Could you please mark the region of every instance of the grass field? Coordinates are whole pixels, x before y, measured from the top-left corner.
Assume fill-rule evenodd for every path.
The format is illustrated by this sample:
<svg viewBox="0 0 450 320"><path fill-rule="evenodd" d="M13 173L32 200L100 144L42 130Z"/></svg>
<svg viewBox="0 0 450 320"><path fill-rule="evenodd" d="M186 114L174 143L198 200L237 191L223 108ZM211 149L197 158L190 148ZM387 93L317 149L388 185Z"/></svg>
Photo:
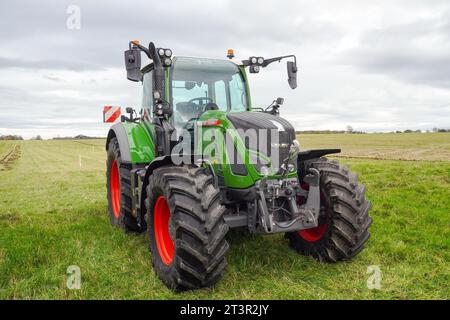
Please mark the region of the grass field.
<svg viewBox="0 0 450 320"><path fill-rule="evenodd" d="M365 250L351 262L336 264L321 264L310 258L301 256L289 249L282 235L254 236L238 232L231 232L228 237L231 247L228 256L228 269L222 281L214 288L176 294L168 290L157 278L151 268L146 236L123 233L109 225L105 187L105 153L103 140L87 141L29 141L17 142L19 155L0 171L0 299L109 299L113 298L160 299L359 299L450 299L450 134L438 134L305 135L300 137L303 148L342 147L344 152L339 159L359 174L361 181L367 185L367 195L373 205L371 213L374 222L371 228L372 235ZM82 280L80 291L66 289L67 269L71 264L81 268ZM369 290L367 286L367 267L376 264L382 272L381 290ZM12 148L13 143L0 141L0 157Z"/></svg>

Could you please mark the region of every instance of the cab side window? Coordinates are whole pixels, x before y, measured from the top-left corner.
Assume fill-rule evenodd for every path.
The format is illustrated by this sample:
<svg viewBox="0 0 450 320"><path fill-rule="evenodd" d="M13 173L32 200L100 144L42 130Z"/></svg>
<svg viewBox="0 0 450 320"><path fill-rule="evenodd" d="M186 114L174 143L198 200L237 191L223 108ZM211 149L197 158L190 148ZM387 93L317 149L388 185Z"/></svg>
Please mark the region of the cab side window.
<svg viewBox="0 0 450 320"><path fill-rule="evenodd" d="M229 84L230 88L231 110L232 111L245 111L247 107L246 94L244 84L244 82L240 73L235 73L237 74L234 74Z"/></svg>
<svg viewBox="0 0 450 320"><path fill-rule="evenodd" d="M142 117L144 120L148 120L152 117L153 95L153 69L152 71L146 72L143 76L143 85L142 106Z"/></svg>
<svg viewBox="0 0 450 320"><path fill-rule="evenodd" d="M222 80L215 82L214 86L215 102L221 111L227 111L228 107L227 98L227 93L225 84L226 83Z"/></svg>

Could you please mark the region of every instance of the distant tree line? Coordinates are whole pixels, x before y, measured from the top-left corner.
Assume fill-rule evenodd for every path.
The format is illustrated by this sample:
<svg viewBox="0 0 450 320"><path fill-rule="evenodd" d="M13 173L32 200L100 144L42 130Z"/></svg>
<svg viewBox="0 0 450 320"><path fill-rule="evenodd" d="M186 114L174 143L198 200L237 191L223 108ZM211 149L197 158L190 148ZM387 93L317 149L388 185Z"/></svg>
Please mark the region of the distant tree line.
<svg viewBox="0 0 450 320"><path fill-rule="evenodd" d="M360 131L354 131L350 132L343 130L303 130L301 131L296 131L296 134L366 134L366 132Z"/></svg>
<svg viewBox="0 0 450 320"><path fill-rule="evenodd" d="M0 135L0 140L23 140L23 137L18 135Z"/></svg>
<svg viewBox="0 0 450 320"><path fill-rule="evenodd" d="M94 137L86 136L81 134L73 137L68 136L64 137L55 137L52 139L57 140L63 140L84 139L102 139L106 137Z"/></svg>
<svg viewBox="0 0 450 320"><path fill-rule="evenodd" d="M437 128L433 128L433 130L431 131L436 132L450 132L450 129Z"/></svg>
<svg viewBox="0 0 450 320"><path fill-rule="evenodd" d="M420 133L424 132L425 131L419 130L415 130L407 129L403 131L393 131L390 133ZM446 129L434 128L432 130L433 133L441 133L450 132L450 129ZM425 132L428 133L430 132L430 130L426 130Z"/></svg>
<svg viewBox="0 0 450 320"><path fill-rule="evenodd" d="M296 134L365 134L368 132L354 130L351 126L347 126L345 130L310 130L296 131ZM420 133L425 132L430 133L428 132L441 133L450 132L450 129L438 128L433 128L430 132L430 130L423 131L421 130L415 130L407 129L402 131L400 130L388 132L391 133L399 133L397 134L406 133Z"/></svg>

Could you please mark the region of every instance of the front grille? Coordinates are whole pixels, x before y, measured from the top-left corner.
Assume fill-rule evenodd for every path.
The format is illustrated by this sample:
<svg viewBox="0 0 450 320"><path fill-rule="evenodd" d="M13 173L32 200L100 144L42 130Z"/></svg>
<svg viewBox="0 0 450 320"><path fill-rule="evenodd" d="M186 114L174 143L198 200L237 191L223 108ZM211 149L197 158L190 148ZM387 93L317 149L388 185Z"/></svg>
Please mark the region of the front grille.
<svg viewBox="0 0 450 320"><path fill-rule="evenodd" d="M272 163L275 167L275 168L279 168L279 167L282 163L289 155L290 146L293 140L287 132L279 132L278 141L279 139L278 143L274 142L273 144L272 142L272 154L268 154L268 155L271 159Z"/></svg>
<svg viewBox="0 0 450 320"><path fill-rule="evenodd" d="M291 143L295 138L295 130L289 122L281 117L259 112L244 112L240 113L232 113L227 116L238 131L239 134L247 149L259 152L271 158L273 168L278 169L284 159L288 158Z"/></svg>

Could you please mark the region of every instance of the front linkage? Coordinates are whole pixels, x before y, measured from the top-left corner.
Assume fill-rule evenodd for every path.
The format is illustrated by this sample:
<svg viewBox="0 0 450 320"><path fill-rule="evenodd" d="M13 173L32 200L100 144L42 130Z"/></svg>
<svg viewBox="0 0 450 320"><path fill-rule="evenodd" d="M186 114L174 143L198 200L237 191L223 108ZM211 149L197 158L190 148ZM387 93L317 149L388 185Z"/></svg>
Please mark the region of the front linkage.
<svg viewBox="0 0 450 320"><path fill-rule="evenodd" d="M317 170L312 168L309 173L304 179L309 186L309 190L302 189L298 184L296 178L286 179L280 182L271 180L262 179L257 185L258 195L257 206L261 219L260 228L255 227L255 230L260 233L276 233L297 231L310 228L317 227L319 212L320 214L320 201L319 180L320 174ZM287 202L287 211L290 215L290 219L286 221L278 221L274 220L274 211L280 210L282 207L275 207L275 203L281 201ZM305 197L307 200L305 204L297 205L297 197Z"/></svg>
<svg viewBox="0 0 450 320"><path fill-rule="evenodd" d="M233 198L232 202L228 203L232 213L225 216L225 220L232 227L247 227L250 232L264 234L295 232L318 227L320 214L324 212L321 208L320 173L316 168L305 168L304 163L309 160L323 156L327 154L339 153L340 149L311 150L300 152L293 145L290 156L284 164L285 168L294 160L298 169L298 177L289 177L282 176L278 179L271 179L263 178L255 183L255 186L244 192L222 187L226 197ZM248 212L242 212L241 207L236 211L231 204L237 201L241 201L247 206ZM302 204L299 199L307 199Z"/></svg>

